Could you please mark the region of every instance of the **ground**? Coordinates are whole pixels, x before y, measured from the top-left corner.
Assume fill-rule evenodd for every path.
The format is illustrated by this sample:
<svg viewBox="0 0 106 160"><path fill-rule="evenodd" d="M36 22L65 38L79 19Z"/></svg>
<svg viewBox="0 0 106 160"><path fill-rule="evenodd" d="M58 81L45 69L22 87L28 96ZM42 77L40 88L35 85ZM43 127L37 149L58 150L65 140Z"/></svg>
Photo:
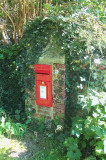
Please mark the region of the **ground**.
<svg viewBox="0 0 106 160"><path fill-rule="evenodd" d="M29 132L25 134L24 137L18 138L20 139L12 138L7 138L3 136L0 137L0 160L65 160L63 156L61 158L61 154L56 153L56 150L52 148L53 142L47 140L47 136L46 138L44 134L37 134L39 133L35 132L32 133Z"/></svg>
<svg viewBox="0 0 106 160"><path fill-rule="evenodd" d="M35 157L36 154L38 154L40 149L39 148L38 139L36 139L36 135L35 134L33 138L32 134L28 133L30 134L27 133L27 136L25 135L26 136L19 139L15 139L17 138L13 139L7 138L3 136L0 137L0 160L24 160L28 159L27 160L31 158L31 157L33 157L33 151L34 149L34 157ZM36 158L32 158L33 159L34 159Z"/></svg>

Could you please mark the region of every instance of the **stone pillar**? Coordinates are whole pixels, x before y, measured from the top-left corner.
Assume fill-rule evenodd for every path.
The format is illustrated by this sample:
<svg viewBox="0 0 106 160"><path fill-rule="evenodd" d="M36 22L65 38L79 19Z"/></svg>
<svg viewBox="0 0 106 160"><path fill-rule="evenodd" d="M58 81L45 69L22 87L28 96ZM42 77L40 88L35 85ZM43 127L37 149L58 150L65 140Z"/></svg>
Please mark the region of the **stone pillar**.
<svg viewBox="0 0 106 160"><path fill-rule="evenodd" d="M53 102L52 107L48 107L35 105L36 109L36 113L33 115L36 117L45 117L46 119L50 119L50 120L55 118L55 116L59 116L57 117L62 118L65 116L65 85L65 57L64 55L60 56L58 52L53 52L49 47L49 52L45 51L44 52L40 58L38 64L44 64L51 65L52 67L52 90Z"/></svg>
<svg viewBox="0 0 106 160"><path fill-rule="evenodd" d="M60 56L62 52L60 48L57 44L54 44L54 46L50 45L52 44L47 44L49 45L43 50L43 54L42 55L39 59L39 60L38 64L42 64L51 65L52 67L52 94L53 100L52 107L40 106L36 104L36 85L33 89L33 91L26 90L27 93L29 93L29 95L27 99L26 100L26 107L28 111L29 109L31 113L32 111L32 116L34 113L34 117L45 117L45 119L51 120L55 118L57 115L61 120L61 118L63 119L65 115L65 80L65 55ZM30 67L33 71L34 69L34 65L31 65ZM31 107L28 107L29 106Z"/></svg>
<svg viewBox="0 0 106 160"><path fill-rule="evenodd" d="M61 118L62 114L64 118L65 112L65 101L64 103L65 99L65 64L54 63L53 66L53 84L52 82L53 86L53 117L57 116L56 115Z"/></svg>

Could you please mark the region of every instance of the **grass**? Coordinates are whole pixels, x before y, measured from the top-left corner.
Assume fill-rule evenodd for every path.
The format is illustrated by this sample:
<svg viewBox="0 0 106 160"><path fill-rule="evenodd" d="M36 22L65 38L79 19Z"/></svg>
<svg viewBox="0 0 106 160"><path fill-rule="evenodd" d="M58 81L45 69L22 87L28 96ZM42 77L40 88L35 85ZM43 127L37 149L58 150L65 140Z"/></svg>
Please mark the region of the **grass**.
<svg viewBox="0 0 106 160"><path fill-rule="evenodd" d="M34 136L34 134L29 132L30 133L27 133L24 140L26 141L28 149L28 154L30 154L30 156L27 156L27 160L66 160L66 158L64 158L62 153L61 152L60 150L59 152L57 145L55 147L55 142L57 141L53 141L53 139L47 137L46 133L38 133L37 136Z"/></svg>
<svg viewBox="0 0 106 160"><path fill-rule="evenodd" d="M9 150L4 147L5 148L0 149L0 160L19 160L16 158L11 157L7 156L9 155Z"/></svg>
<svg viewBox="0 0 106 160"><path fill-rule="evenodd" d="M19 140L13 139L9 139L5 137L2 136L0 139L0 160L66 160L63 155L61 151L59 151L57 145L55 146L56 141L53 141L53 139L47 137L45 133L38 133L36 137L33 132L26 132L26 133L23 138L22 138Z"/></svg>
<svg viewBox="0 0 106 160"><path fill-rule="evenodd" d="M62 150L63 143L61 146L60 142L61 142L64 140L63 135L61 138L60 134L56 133L55 132L56 127L50 129L46 128L44 129L43 125L41 123L37 125L36 126L34 122L34 127L32 124L30 127L25 133L23 137L16 139L18 138L12 139L14 138L7 138L3 136L0 137L0 160L66 160L66 157L64 157L63 148Z"/></svg>

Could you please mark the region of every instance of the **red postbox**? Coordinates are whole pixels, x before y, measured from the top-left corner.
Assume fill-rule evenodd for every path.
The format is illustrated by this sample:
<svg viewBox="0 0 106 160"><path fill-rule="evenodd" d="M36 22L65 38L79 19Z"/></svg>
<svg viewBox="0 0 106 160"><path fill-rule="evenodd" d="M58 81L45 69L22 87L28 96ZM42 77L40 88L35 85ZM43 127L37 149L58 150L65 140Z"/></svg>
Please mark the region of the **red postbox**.
<svg viewBox="0 0 106 160"><path fill-rule="evenodd" d="M42 106L52 107L52 69L51 65L37 64L35 64L35 77L36 93L36 104Z"/></svg>

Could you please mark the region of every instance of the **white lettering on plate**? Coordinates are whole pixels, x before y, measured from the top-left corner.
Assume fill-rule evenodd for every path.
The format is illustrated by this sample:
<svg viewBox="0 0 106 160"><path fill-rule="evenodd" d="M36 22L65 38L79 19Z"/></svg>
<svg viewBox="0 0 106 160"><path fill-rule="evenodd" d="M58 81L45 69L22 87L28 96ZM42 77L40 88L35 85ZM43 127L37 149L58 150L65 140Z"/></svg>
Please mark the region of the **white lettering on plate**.
<svg viewBox="0 0 106 160"><path fill-rule="evenodd" d="M45 99L46 99L46 86L40 86L40 98Z"/></svg>

